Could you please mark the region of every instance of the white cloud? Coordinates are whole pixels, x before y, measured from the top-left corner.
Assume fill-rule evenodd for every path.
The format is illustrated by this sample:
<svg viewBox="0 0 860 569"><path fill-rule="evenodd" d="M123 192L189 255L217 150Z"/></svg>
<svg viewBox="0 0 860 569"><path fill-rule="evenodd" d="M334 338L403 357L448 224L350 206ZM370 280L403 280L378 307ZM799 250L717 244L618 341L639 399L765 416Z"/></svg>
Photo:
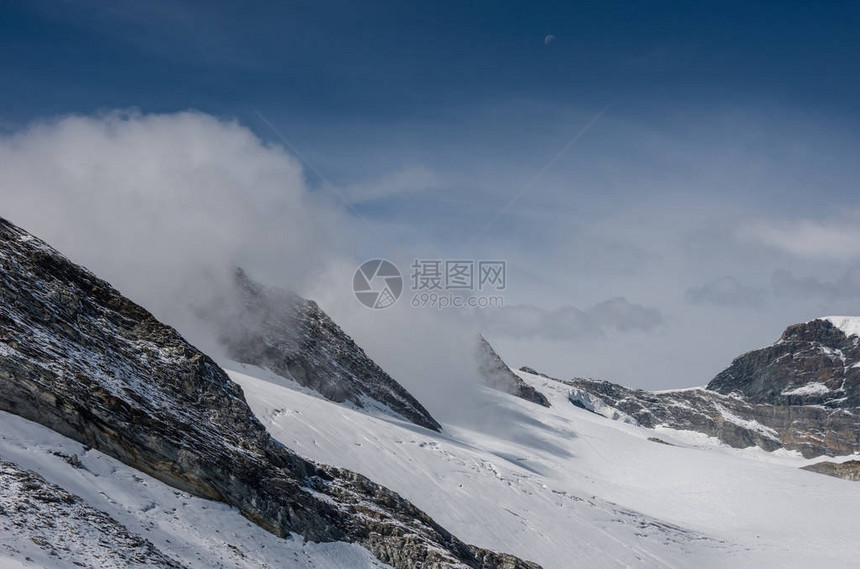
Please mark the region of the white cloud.
<svg viewBox="0 0 860 569"><path fill-rule="evenodd" d="M186 333L192 330L188 303L205 301L215 295L236 263L267 279L297 287L328 261L346 224L336 209L321 202L307 191L300 165L279 147L264 144L248 128L198 112L147 115L133 112L116 112L94 117L70 116L36 124L12 135L0 137L0 214L38 235Z"/></svg>

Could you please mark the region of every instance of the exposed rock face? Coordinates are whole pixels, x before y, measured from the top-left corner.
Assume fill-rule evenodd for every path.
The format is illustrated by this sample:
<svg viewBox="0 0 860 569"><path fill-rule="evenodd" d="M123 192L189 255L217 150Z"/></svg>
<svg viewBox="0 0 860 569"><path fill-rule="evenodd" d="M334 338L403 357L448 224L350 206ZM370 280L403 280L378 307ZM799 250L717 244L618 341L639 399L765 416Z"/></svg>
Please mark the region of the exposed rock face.
<svg viewBox="0 0 860 569"><path fill-rule="evenodd" d="M481 378L485 385L498 390L546 407L551 407L548 399L533 387L529 385L513 372L495 351L491 345L484 337L480 335L477 350L477 354Z"/></svg>
<svg viewBox="0 0 860 569"><path fill-rule="evenodd" d="M400 569L458 567L487 568L532 568L536 565L464 544L400 496L356 474L308 462L273 440L245 403L242 391L211 359L187 343L180 335L99 279L14 225L0 220L0 408L46 426L66 436L93 447L176 488L234 506L250 520L278 536L294 532L316 541L353 541L365 546L380 560Z"/></svg>
<svg viewBox="0 0 860 569"><path fill-rule="evenodd" d="M5 537L0 552L4 547L14 551L16 541L31 542L54 560L83 567L98 567L106 569L122 569L132 566L142 566L166 569L182 569L183 565L162 553L152 543L131 532L106 514L91 507L79 498L48 482L33 472L25 471L6 461L0 461L0 525Z"/></svg>
<svg viewBox="0 0 860 569"><path fill-rule="evenodd" d="M837 463L828 461L824 461L803 467L802 469L848 480L855 481L860 481L860 461L855 460L851 460L841 463Z"/></svg>
<svg viewBox="0 0 860 569"><path fill-rule="evenodd" d="M769 451L784 448L801 452L806 457L850 454L860 450L860 338L846 333L826 318L789 327L775 344L740 356L704 388L658 392L631 389L604 381L578 378L563 381L571 387L570 399L573 404L613 419L634 422L649 428L660 426L697 431L717 438L731 446L742 448L755 445ZM527 372L537 373L527 367L522 369Z"/></svg>
<svg viewBox="0 0 860 569"><path fill-rule="evenodd" d="M326 398L339 403L348 402L360 408L368 408L405 419L432 430L441 431L441 426L413 396L374 362L352 339L313 302L292 293L263 286L251 280L241 269L237 269L235 279L237 300L226 305L229 313L208 310L202 316L219 323L220 339L232 360L268 368L275 373L316 391Z"/></svg>
<svg viewBox="0 0 860 569"><path fill-rule="evenodd" d="M855 409L860 407L860 336L849 336L827 319L818 319L810 322L790 326L774 345L747 353L735 359L729 367L714 378L708 385L708 389L723 394L740 393L750 402L777 405L820 405L830 409Z"/></svg>

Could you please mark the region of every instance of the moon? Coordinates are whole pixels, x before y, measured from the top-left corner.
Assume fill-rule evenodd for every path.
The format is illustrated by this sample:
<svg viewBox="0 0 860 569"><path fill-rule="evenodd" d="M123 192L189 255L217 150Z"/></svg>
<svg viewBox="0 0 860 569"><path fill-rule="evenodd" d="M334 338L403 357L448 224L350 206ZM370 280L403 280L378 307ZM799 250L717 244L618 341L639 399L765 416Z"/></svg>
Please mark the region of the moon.
<svg viewBox="0 0 860 569"><path fill-rule="evenodd" d="M554 39L555 41L555 36L550 34L545 36L544 41L545 45L549 45Z"/></svg>

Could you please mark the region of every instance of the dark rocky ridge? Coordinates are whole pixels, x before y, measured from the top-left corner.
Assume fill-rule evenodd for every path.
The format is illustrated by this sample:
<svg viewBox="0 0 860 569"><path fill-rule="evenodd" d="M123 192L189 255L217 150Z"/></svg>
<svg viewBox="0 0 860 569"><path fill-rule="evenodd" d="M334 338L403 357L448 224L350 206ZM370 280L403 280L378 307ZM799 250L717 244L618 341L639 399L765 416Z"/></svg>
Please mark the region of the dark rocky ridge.
<svg viewBox="0 0 860 569"><path fill-rule="evenodd" d="M280 537L294 531L313 541L351 541L363 545L382 561L401 569L457 567L518 569L538 567L531 563L464 544L400 496L353 472L308 462L274 440L252 414L239 387L208 357L189 344L175 331L99 279L14 225L0 219L0 408L46 426L62 434L101 451L176 488L235 506L248 519Z"/></svg>
<svg viewBox="0 0 860 569"><path fill-rule="evenodd" d="M860 451L860 353L860 337L847 335L829 321L814 320L789 327L778 341L772 345L740 356L704 388L658 392L631 389L605 381L580 378L562 381L571 387L570 399L573 404L613 419L626 420L651 428L659 426L696 431L715 437L731 446L741 448L756 445L770 452L780 448L798 451L807 458L825 455L845 455ZM538 373L529 368L522 368L527 372Z"/></svg>
<svg viewBox="0 0 860 569"><path fill-rule="evenodd" d="M413 396L374 362L316 303L289 292L260 285L249 278L240 268L236 270L234 282L236 299L200 312L203 318L214 322L219 328L220 339L230 358L242 363L265 367L277 374L314 390L327 399L339 403L348 402L359 408L371 408L402 418L429 429L440 431L442 427Z"/></svg>
<svg viewBox="0 0 860 569"><path fill-rule="evenodd" d="M551 407L548 399L541 393L533 387L529 385L513 372L496 352L490 343L481 335L477 347L477 355L480 375L484 385L546 407Z"/></svg>

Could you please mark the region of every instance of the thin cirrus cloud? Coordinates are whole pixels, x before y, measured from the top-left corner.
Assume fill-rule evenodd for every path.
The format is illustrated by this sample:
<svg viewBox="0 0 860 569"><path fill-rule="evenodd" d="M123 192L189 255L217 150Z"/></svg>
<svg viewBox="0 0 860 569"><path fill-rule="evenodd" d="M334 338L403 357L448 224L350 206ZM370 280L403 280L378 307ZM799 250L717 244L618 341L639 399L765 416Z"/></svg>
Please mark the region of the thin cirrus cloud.
<svg viewBox="0 0 860 569"><path fill-rule="evenodd" d="M354 204L377 201L400 196L414 194L431 189L440 184L440 177L436 172L423 166L418 165L406 167L385 174L372 180L339 188L339 194L347 203Z"/></svg>
<svg viewBox="0 0 860 569"><path fill-rule="evenodd" d="M698 305L737 306L761 306L765 300L764 290L746 285L740 282L734 277L726 276L707 283L698 287L689 288L685 294L686 300L692 304Z"/></svg>

